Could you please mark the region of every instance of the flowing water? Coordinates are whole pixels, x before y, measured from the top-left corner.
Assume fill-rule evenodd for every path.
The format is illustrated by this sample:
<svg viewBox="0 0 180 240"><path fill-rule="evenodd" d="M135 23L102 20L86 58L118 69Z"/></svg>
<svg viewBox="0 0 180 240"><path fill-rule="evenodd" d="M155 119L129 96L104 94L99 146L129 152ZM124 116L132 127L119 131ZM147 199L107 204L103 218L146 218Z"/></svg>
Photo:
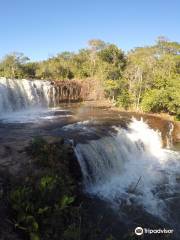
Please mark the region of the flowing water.
<svg viewBox="0 0 180 240"><path fill-rule="evenodd" d="M159 132L152 129L142 120L132 119L127 129L115 126L113 128L113 132L109 131L108 136L103 136L97 140L91 140L84 144L82 143L78 143L75 148L83 174L85 188L89 193L94 194L110 202L113 206L118 207L125 203L129 205L136 204L143 206L146 210L146 211L163 219L167 219L170 217L171 213L167 211L168 203L175 197L180 197L179 185L180 169L180 154L177 152L162 148L161 134ZM94 128L89 128L86 123L87 131L88 132L97 130Z"/></svg>
<svg viewBox="0 0 180 240"><path fill-rule="evenodd" d="M174 125L170 122L165 122L158 118L150 118L146 116L141 116L134 114L113 111L109 109L92 106L78 104L57 106L56 98L53 92L53 87L48 81L9 80L0 78L0 140L1 144L15 141L23 141L28 138L38 134L47 135L62 135L73 142L75 152L82 170L84 191L91 195L101 199L106 202L116 211L128 215L128 218L133 218L132 213L128 214L127 208L135 207L145 213L145 212L166 223L170 223L176 230L180 229L180 212L178 208L180 207L180 151L173 148L173 135Z"/></svg>
<svg viewBox="0 0 180 240"><path fill-rule="evenodd" d="M24 79L22 80L15 80L3 78L0 78L0 114L7 112L11 112L29 108L40 107L44 107L55 106L56 104L56 99L54 94L55 90L53 85L50 82L46 81L38 80L32 81Z"/></svg>

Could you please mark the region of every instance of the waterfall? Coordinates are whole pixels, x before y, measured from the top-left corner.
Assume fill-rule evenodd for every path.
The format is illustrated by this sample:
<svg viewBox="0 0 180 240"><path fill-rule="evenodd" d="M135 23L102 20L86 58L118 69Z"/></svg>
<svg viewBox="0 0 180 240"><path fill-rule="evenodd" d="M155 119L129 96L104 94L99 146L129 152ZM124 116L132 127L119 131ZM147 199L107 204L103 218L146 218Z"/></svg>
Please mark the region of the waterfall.
<svg viewBox="0 0 180 240"><path fill-rule="evenodd" d="M173 145L173 136L174 124L171 122L169 122L168 125L168 130L166 138L167 144L167 148L171 148Z"/></svg>
<svg viewBox="0 0 180 240"><path fill-rule="evenodd" d="M118 207L125 203L126 204L138 204L151 214L156 215L162 218L167 218L167 208L169 199L173 199L175 194L180 194L178 179L180 172L180 157L178 153L171 150L162 148L161 133L152 129L144 122L133 119L126 130L117 126L111 131L97 140L89 140L82 143L77 143L75 147L75 151L82 170L84 181L84 185L85 189L88 193L93 194L111 203L113 206ZM95 133L96 129L81 122L83 129L87 128L88 134L91 131ZM79 129L80 124L79 122L78 127Z"/></svg>
<svg viewBox="0 0 180 240"><path fill-rule="evenodd" d="M8 112L19 111L19 110L31 108L36 107L44 107L55 106L56 102L55 101L55 87L48 81L36 80L30 81L32 80L21 79L23 80L0 78L0 115L1 115Z"/></svg>

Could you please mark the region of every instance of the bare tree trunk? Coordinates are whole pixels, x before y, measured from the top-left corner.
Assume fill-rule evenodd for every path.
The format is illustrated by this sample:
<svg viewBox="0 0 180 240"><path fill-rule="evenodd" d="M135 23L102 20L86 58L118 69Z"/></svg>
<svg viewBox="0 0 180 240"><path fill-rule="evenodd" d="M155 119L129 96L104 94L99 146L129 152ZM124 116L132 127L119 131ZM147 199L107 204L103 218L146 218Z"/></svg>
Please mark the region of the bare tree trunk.
<svg viewBox="0 0 180 240"><path fill-rule="evenodd" d="M139 69L138 68L139 72L138 70L139 74L138 72L139 78L138 83L139 87L139 91L137 101L136 110L139 110L140 98L141 98L142 88L142 71Z"/></svg>

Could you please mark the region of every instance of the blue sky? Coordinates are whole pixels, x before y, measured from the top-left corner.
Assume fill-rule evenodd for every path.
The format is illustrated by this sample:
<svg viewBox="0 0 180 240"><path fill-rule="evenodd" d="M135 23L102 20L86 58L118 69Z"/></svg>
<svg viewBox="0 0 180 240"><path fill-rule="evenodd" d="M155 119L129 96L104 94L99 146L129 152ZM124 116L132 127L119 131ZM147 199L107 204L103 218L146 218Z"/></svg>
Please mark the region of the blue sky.
<svg viewBox="0 0 180 240"><path fill-rule="evenodd" d="M87 46L87 40L94 38L98 38L108 42L115 43L121 48L126 51L134 47L147 45L153 43L157 36L162 35L166 36L171 40L176 41L180 41L180 0L58 0L0 0L0 58L7 53L15 51L22 52L33 60L42 60L59 52L67 50L72 51L76 51Z"/></svg>

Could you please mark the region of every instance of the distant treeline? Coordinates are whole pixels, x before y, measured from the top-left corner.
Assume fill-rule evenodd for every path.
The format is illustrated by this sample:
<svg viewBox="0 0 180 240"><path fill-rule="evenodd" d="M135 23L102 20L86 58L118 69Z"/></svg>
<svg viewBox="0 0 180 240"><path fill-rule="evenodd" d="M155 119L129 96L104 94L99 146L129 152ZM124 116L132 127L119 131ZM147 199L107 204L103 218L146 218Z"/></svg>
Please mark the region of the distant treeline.
<svg viewBox="0 0 180 240"><path fill-rule="evenodd" d="M67 52L63 52L46 60L38 62L31 62L28 57L21 53L15 53L6 55L0 62L0 76L10 78L48 79L55 80L88 79L94 79L98 86L100 86L106 97L114 101L119 106L126 109L131 109L142 110L148 112L166 112L180 117L180 43L170 41L164 37L159 37L153 46L149 46L136 48L126 54L114 44L110 44L98 39L93 39L88 42L88 48L79 50L79 53Z"/></svg>

